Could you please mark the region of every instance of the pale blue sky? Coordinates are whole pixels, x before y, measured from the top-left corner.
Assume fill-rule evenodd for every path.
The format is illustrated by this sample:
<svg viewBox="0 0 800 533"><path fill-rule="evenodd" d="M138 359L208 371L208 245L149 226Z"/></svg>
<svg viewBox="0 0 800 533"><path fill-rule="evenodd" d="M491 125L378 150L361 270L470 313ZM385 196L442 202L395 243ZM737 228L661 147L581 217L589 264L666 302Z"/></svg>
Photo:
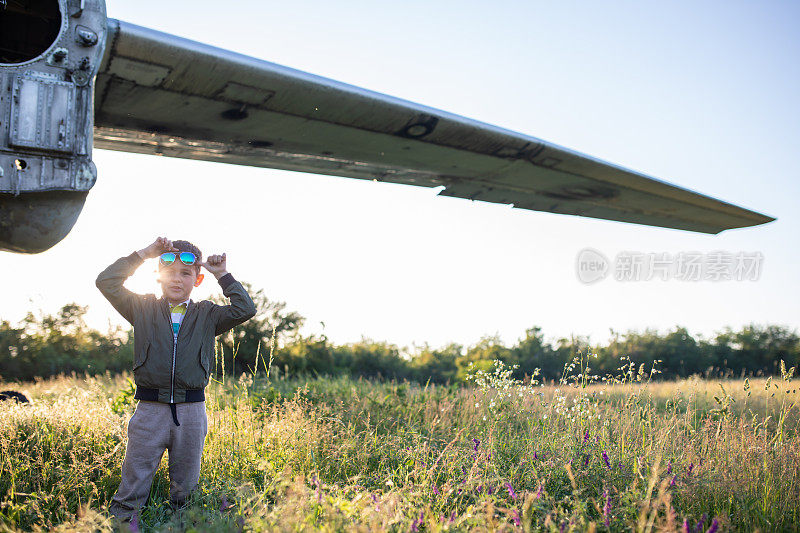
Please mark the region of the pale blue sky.
<svg viewBox="0 0 800 533"><path fill-rule="evenodd" d="M0 317L17 321L30 309L53 311L69 300L90 305L89 322L98 327L122 321L94 288L94 278L112 259L148 244L157 235L194 240L206 254L226 250L231 271L309 318L306 332L324 332L335 342L355 341L363 335L411 347L412 343L475 343L482 335L498 333L509 344L537 324L550 338L576 333L604 342L610 329L683 326L703 334L752 322L800 326L800 283L798 277L800 102L800 6L791 2L354 2L236 2L234 11L221 2L109 0L108 15L523 132L778 218L766 226L708 235L512 209L502 206L436 196L433 190L357 180L102 151L94 152L100 177L72 234L49 252L33 256L1 254ZM589 287L576 280L575 255L586 246L612 257L618 252L759 251L765 256L760 280L753 282L620 282L609 279ZM133 287L153 290L153 265L142 267ZM194 295L200 298L218 290L210 278ZM233 228L227 221L231 212L248 223Z"/></svg>

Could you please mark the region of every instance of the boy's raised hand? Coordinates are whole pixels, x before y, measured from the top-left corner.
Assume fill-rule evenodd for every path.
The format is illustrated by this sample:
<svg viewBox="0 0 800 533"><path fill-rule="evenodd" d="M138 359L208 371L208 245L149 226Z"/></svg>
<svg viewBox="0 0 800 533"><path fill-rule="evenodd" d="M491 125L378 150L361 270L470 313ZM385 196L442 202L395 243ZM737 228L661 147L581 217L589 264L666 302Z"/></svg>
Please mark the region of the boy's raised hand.
<svg viewBox="0 0 800 533"><path fill-rule="evenodd" d="M204 267L218 279L227 274L226 258L226 254L224 253L220 255L211 255L200 265Z"/></svg>
<svg viewBox="0 0 800 533"><path fill-rule="evenodd" d="M165 252L175 252L180 251L174 247L172 241L164 237L158 237L152 244L138 251L138 253L143 259L154 258Z"/></svg>

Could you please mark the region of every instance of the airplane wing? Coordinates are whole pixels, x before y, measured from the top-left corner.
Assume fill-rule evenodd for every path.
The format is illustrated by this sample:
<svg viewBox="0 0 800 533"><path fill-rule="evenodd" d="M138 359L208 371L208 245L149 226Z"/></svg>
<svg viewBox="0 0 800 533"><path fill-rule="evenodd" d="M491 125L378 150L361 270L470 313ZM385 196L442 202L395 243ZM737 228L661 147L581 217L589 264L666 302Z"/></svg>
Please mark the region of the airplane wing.
<svg viewBox="0 0 800 533"><path fill-rule="evenodd" d="M715 234L723 230L767 223L775 219L531 137L403 100L120 21L109 19L107 47L96 81L94 143L98 148L273 168L431 187L443 186L440 195L507 204L524 209L590 217Z"/></svg>

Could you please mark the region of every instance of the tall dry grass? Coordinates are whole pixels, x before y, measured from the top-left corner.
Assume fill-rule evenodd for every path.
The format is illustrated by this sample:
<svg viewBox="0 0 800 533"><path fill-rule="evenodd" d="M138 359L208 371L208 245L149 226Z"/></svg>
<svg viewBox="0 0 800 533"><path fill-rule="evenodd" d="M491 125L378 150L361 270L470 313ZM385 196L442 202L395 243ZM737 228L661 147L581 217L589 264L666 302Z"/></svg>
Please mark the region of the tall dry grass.
<svg viewBox="0 0 800 533"><path fill-rule="evenodd" d="M455 530L620 531L797 530L800 519L800 449L796 383L789 379L713 382L696 379L666 383L573 381L572 385L532 386L499 379L484 387L463 388L320 378L273 380L245 376L211 384L207 390L209 425L199 487L185 510L172 514L167 506L166 454L154 480L151 497L138 520L139 530L170 531L355 530L432 531ZM32 399L31 405L0 404L0 531L60 528L65 531L111 530L105 507L118 486L128 419L134 408L128 376L90 378L74 376L17 385Z"/></svg>

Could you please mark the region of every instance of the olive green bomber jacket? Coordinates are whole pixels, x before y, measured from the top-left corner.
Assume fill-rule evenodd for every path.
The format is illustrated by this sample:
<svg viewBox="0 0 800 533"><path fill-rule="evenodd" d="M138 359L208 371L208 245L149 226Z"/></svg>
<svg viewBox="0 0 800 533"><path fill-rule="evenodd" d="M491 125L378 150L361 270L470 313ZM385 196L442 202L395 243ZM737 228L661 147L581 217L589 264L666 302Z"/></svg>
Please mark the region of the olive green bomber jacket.
<svg viewBox="0 0 800 533"><path fill-rule="evenodd" d="M137 252L120 258L99 274L95 284L113 306L134 328L134 360L133 369L138 398L172 404L204 400L203 390L209 381L214 355L214 338L253 317L256 313L255 305L241 283L228 274L218 280L224 295L230 299L230 305L219 305L207 300L198 302L190 301L175 343L168 301L165 297L157 298L154 294L139 295L125 288L122 283L144 262Z"/></svg>

